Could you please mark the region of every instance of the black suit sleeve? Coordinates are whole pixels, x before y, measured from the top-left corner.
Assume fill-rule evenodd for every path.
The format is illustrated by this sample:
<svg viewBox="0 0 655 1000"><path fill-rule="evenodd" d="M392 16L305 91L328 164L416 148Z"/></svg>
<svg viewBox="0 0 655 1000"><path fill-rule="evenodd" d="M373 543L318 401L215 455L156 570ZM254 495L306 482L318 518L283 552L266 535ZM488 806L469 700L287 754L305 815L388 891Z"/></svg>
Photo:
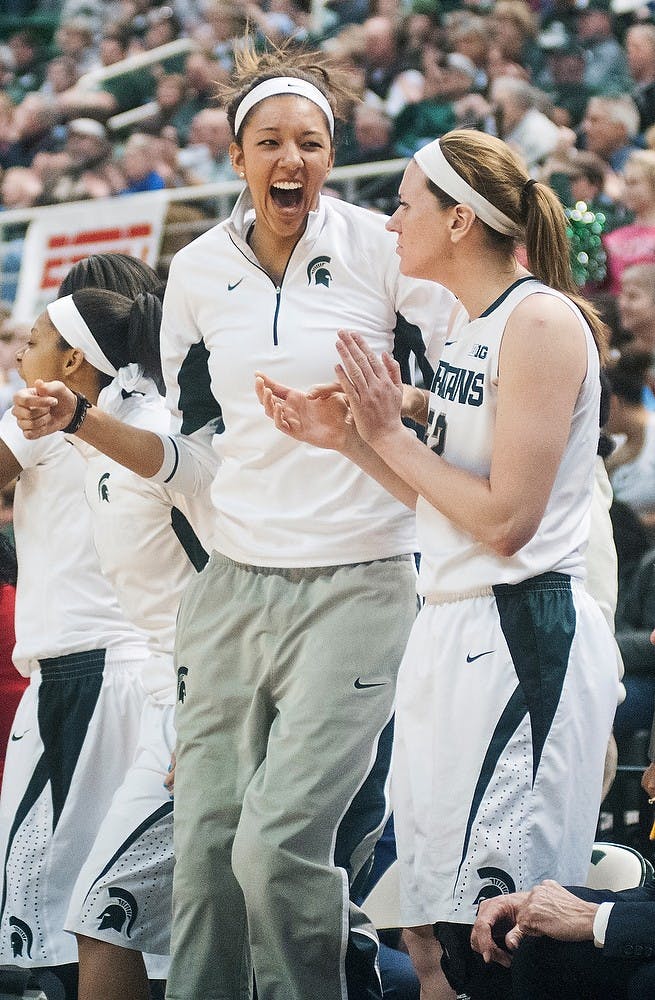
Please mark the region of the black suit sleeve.
<svg viewBox="0 0 655 1000"><path fill-rule="evenodd" d="M642 888L630 890L617 894L619 898L613 907L608 922L603 953L609 957L642 958L651 959L655 954L655 885L652 883Z"/></svg>
<svg viewBox="0 0 655 1000"><path fill-rule="evenodd" d="M651 882L645 886L616 892L605 890L595 890L579 887L570 890L580 898L595 903L610 902L614 903L609 919L602 954L607 957L622 958L640 958L647 959L655 957L655 883Z"/></svg>

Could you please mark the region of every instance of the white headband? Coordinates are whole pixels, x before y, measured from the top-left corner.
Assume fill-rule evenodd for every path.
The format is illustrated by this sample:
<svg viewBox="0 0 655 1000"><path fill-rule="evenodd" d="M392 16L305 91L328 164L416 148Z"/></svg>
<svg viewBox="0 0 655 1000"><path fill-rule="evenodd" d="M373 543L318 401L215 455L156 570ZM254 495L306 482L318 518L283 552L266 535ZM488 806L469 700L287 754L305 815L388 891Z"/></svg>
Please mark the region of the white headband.
<svg viewBox="0 0 655 1000"><path fill-rule="evenodd" d="M294 77L277 77L268 79L254 87L243 99L238 106L235 116L234 128L235 136L237 136L246 115L255 105L269 97L284 94L290 94L304 97L311 101L321 109L327 118L331 137L334 137L334 115L327 99L313 84Z"/></svg>
<svg viewBox="0 0 655 1000"><path fill-rule="evenodd" d="M455 171L445 158L438 139L424 146L414 154L414 158L426 176L446 194L473 209L477 217L493 229L506 235L515 236L520 234L520 227L476 191Z"/></svg>
<svg viewBox="0 0 655 1000"><path fill-rule="evenodd" d="M117 376L118 372L104 354L74 303L72 295L68 295L55 300L46 306L47 311L52 322L62 337L71 347L82 350L87 361L96 369L113 378Z"/></svg>

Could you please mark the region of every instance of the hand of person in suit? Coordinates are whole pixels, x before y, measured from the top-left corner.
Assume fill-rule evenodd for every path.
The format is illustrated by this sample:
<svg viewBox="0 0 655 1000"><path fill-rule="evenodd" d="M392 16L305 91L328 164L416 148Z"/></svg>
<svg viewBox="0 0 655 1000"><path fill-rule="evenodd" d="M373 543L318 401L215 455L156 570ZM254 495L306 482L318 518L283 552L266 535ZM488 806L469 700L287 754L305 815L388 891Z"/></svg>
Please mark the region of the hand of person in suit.
<svg viewBox="0 0 655 1000"><path fill-rule="evenodd" d="M593 924L598 905L580 899L553 880L546 880L527 893L523 892L494 897L481 902L471 938L472 947L482 955L486 962L495 961L507 967L511 964L511 955L526 936L545 936L563 941L576 941L593 940Z"/></svg>

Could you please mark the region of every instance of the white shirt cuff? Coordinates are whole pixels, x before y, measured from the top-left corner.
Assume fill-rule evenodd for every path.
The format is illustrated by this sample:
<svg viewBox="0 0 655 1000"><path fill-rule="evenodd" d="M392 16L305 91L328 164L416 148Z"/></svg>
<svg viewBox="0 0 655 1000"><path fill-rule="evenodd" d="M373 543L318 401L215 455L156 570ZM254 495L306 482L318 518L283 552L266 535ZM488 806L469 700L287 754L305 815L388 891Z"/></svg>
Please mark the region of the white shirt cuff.
<svg viewBox="0 0 655 1000"><path fill-rule="evenodd" d="M603 948L605 943L605 938L611 911L614 904L610 902L603 902L599 907L594 918L593 927L594 943L597 948Z"/></svg>
<svg viewBox="0 0 655 1000"><path fill-rule="evenodd" d="M178 469L180 457L178 448L173 438L169 435L159 434L159 437L162 443L164 454L163 462L160 468L150 479L155 482L160 483L167 484Z"/></svg>

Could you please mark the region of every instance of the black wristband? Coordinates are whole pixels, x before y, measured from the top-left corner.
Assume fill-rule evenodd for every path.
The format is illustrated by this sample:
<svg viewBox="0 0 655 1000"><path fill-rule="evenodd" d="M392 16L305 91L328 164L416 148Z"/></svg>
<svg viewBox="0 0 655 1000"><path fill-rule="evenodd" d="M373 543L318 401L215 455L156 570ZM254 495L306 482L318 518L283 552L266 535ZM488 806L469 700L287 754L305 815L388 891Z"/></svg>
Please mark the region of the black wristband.
<svg viewBox="0 0 655 1000"><path fill-rule="evenodd" d="M76 397L76 408L73 417L67 426L63 430L64 433L73 434L79 430L85 419L88 409L93 405L85 396L73 390Z"/></svg>

